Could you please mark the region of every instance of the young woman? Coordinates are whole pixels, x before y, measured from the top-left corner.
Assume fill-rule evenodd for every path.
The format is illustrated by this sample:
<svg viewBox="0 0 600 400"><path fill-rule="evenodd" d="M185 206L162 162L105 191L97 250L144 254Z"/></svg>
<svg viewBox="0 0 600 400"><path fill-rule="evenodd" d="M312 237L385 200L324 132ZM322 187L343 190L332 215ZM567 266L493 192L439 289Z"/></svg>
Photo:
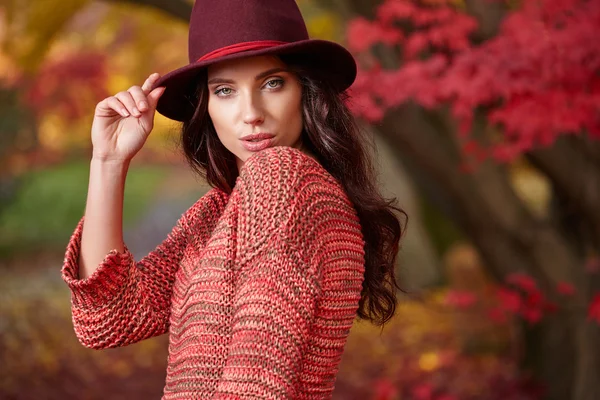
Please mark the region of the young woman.
<svg viewBox="0 0 600 400"><path fill-rule="evenodd" d="M83 346L99 349L122 346L169 332L169 360L163 399L331 399L341 356L353 321L358 317L381 325L394 315L396 300L394 265L402 229L393 202L384 200L377 189L366 143L344 103L346 90L356 77L356 66L350 53L335 43L310 39L294 0L196 0L190 24L190 64L161 77L154 73L143 83L101 101L96 108L92 131L93 154L86 210L68 245L62 275L72 291L72 308L75 331ZM185 212L164 242L137 263L122 241L122 214L125 178L130 161L141 148L151 131L155 110L183 123L182 144L189 163L213 188Z"/></svg>

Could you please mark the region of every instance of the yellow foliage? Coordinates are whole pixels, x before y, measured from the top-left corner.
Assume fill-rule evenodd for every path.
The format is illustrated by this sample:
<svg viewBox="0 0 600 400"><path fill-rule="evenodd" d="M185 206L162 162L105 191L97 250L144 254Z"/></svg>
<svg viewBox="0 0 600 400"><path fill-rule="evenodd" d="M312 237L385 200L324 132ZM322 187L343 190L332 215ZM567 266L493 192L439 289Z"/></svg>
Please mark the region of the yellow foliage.
<svg viewBox="0 0 600 400"><path fill-rule="evenodd" d="M64 148L66 142L65 129L65 121L53 113L49 115L44 115L39 122L39 131L38 138L41 145L42 146L47 149L57 151Z"/></svg>
<svg viewBox="0 0 600 400"><path fill-rule="evenodd" d="M510 179L516 194L533 213L539 216L546 216L551 198L551 185L546 177L523 160L511 164L510 173Z"/></svg>
<svg viewBox="0 0 600 400"><path fill-rule="evenodd" d="M306 22L307 29L309 33L310 37L334 41L340 41L343 37L343 22L336 14L321 7L314 0L301 0L298 3Z"/></svg>
<svg viewBox="0 0 600 400"><path fill-rule="evenodd" d="M435 352L426 352L421 355L419 359L419 365L421 369L427 371L431 371L435 369L439 366L439 355Z"/></svg>
<svg viewBox="0 0 600 400"><path fill-rule="evenodd" d="M324 12L312 18L307 22L307 28L311 37L335 41L339 35L338 33L340 22L338 18L334 13Z"/></svg>
<svg viewBox="0 0 600 400"><path fill-rule="evenodd" d="M126 90L131 84L131 79L127 75L118 72L114 72L108 76L108 80L106 85L109 93L114 94L118 93L119 91Z"/></svg>
<svg viewBox="0 0 600 400"><path fill-rule="evenodd" d="M56 1L48 0L29 0L25 1L9 0L9 6L13 12L6 14L6 28L9 33L4 39L3 47L22 69L29 72L35 71L39 65L44 59L48 50L56 37L75 14L88 4L92 0L62 0L58 7Z"/></svg>

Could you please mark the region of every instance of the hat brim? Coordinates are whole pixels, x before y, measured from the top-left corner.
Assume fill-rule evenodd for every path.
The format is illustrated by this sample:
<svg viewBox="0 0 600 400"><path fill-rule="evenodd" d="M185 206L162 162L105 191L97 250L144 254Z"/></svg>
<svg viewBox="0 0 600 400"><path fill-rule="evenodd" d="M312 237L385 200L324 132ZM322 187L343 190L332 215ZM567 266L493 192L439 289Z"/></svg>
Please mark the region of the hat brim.
<svg viewBox="0 0 600 400"><path fill-rule="evenodd" d="M316 67L323 76L327 77L336 89L340 92L348 88L355 80L357 71L355 60L348 50L334 42L324 40L310 39L272 47L236 53L213 59L192 63L172 71L159 78L154 87L164 86L165 90L157 105L157 111L166 117L178 121L185 121L193 115L196 105L189 100L189 96L195 88L192 86L198 73L205 67L219 62L253 56L269 54L277 55L292 54L301 56L302 62Z"/></svg>

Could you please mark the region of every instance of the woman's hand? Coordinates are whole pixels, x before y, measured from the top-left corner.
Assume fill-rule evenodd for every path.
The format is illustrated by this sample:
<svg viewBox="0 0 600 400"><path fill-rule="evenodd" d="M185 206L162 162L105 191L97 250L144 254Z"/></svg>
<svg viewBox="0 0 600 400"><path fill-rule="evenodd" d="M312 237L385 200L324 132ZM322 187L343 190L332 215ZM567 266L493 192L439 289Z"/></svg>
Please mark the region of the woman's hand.
<svg viewBox="0 0 600 400"><path fill-rule="evenodd" d="M158 100L164 92L165 87L159 87L151 90L160 76L157 72L150 75L141 87L133 86L128 90L106 98L97 104L92 127L93 158L103 161L118 162L129 162L142 147L153 128L154 116Z"/></svg>

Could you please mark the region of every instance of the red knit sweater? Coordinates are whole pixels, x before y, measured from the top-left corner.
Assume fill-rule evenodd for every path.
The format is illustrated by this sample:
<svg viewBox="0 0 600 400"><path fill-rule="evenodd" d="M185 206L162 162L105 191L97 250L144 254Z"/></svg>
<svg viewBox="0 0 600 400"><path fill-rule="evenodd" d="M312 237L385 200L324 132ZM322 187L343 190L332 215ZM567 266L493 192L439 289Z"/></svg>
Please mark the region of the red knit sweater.
<svg viewBox="0 0 600 400"><path fill-rule="evenodd" d="M212 189L185 212L164 242L137 263L125 246L125 252L110 251L90 278L78 279L78 265L83 217L68 244L62 271L63 278L70 288L75 334L84 346L96 349L122 346L169 332L168 369L163 399L331 399L342 353L358 307L364 274L364 242L358 217L342 186L316 161L298 150L288 147L274 147L252 155L242 168L233 191L229 196L219 189Z"/></svg>

